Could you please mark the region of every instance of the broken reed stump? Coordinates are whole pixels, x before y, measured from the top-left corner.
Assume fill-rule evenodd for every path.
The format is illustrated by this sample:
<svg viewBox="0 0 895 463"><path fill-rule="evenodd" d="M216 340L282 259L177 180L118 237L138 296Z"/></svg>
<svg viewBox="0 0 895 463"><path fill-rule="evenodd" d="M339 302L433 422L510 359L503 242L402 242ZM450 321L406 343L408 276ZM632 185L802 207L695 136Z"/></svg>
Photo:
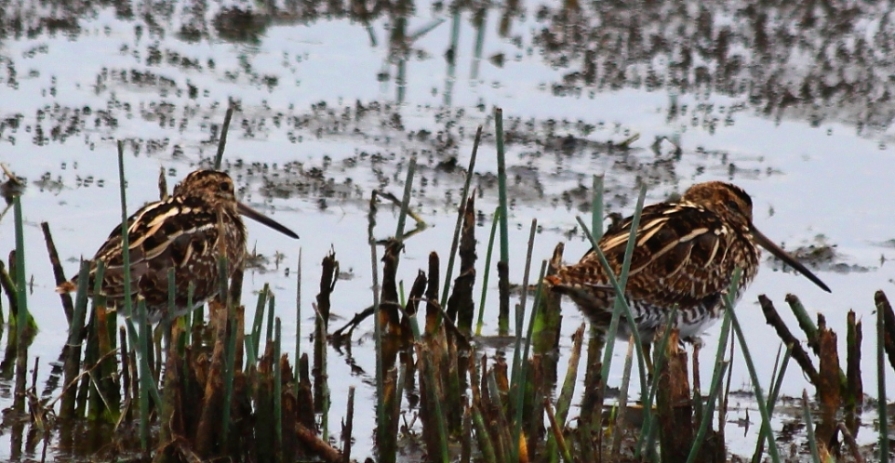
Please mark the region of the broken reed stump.
<svg viewBox="0 0 895 463"><path fill-rule="evenodd" d="M771 301L763 295L759 296L759 301L768 323L774 327L782 341L790 347L792 355L814 386L821 417L816 424L815 435L822 452L837 452L839 447L838 438L843 428L854 434L858 425L858 415L863 402L863 387L860 368L862 331L861 323L857 321L854 311L849 311L846 317L846 371L842 370L838 350L837 335L832 329L828 328L826 319L822 314L818 314L816 327L807 317L807 313L796 296L789 294L786 299L796 314L799 324L805 331L812 349L819 359L820 365L819 370L815 370L811 359L800 343L792 334L776 312ZM838 420L839 411L844 409L845 422L842 426ZM877 293L878 310L882 310L885 318L885 307L880 307L879 293Z"/></svg>
<svg viewBox="0 0 895 463"><path fill-rule="evenodd" d="M557 377L559 355L555 355L558 351L562 319L561 304L560 305L561 296L558 292L550 291L544 286L540 298L534 297L539 301L536 311L531 343L534 358L538 358L539 366L543 383L536 383L543 394L555 388ZM561 265L564 243L558 243L554 250L546 275L553 275ZM541 407L541 400L534 405Z"/></svg>
<svg viewBox="0 0 895 463"><path fill-rule="evenodd" d="M499 300L499 323L498 336L507 336L509 333L509 314L510 310L509 295L509 274L508 263L504 261L497 262L498 278Z"/></svg>
<svg viewBox="0 0 895 463"><path fill-rule="evenodd" d="M600 328L591 323L588 330L588 343L585 370L584 389L582 394L581 411L578 421L578 445L582 449L584 460L589 461L597 461L598 456L594 450L601 448L603 434L600 430L601 424L603 397L603 380L601 376L602 366L602 354L605 343L605 335Z"/></svg>
<svg viewBox="0 0 895 463"><path fill-rule="evenodd" d="M818 323L818 348L820 359L819 381L817 385L821 415L821 419L817 424L815 434L818 444L825 446L828 450L836 447L831 445L836 429L836 415L842 403L841 396L839 359L837 349L837 335L823 324Z"/></svg>
<svg viewBox="0 0 895 463"><path fill-rule="evenodd" d="M427 336L433 335L440 325L438 322L441 316L441 309L438 302L439 292L440 273L439 268L439 258L437 253L433 251L429 253L428 266L428 284L426 292L425 332Z"/></svg>
<svg viewBox="0 0 895 463"><path fill-rule="evenodd" d="M479 369L475 368L474 362L470 362L470 381L472 385L472 405L479 447L485 455L499 455L504 457L509 455L512 441L510 433L511 428L507 419L508 407L506 389L507 380L506 375L506 362L500 357L496 358L494 367L488 368L487 355L482 355L480 359L481 365ZM497 383L504 383L503 388Z"/></svg>
<svg viewBox="0 0 895 463"><path fill-rule="evenodd" d="M322 268L319 292L316 297L315 312L315 323L313 357L314 361L312 372L314 379L314 388L313 392L314 402L314 410L319 413L324 411L324 398L328 396L326 356L328 329L328 323L330 315L330 296L334 289L337 279L339 265L336 259L335 252L331 250L323 259L321 264Z"/></svg>
<svg viewBox="0 0 895 463"><path fill-rule="evenodd" d="M666 360L658 373L659 377L658 389L656 398L661 454L666 461L686 461L693 443L694 431L693 412L686 352L679 347L680 343L678 329L673 329L670 335L666 350Z"/></svg>
<svg viewBox="0 0 895 463"><path fill-rule="evenodd" d="M847 378L846 415L846 426L854 436L857 432L858 422L857 417L863 405L863 385L860 370L861 354L862 332L862 323L856 320L856 316L854 310L849 310L847 317L847 369L846 374Z"/></svg>
<svg viewBox="0 0 895 463"><path fill-rule="evenodd" d="M540 299L540 303L536 315L536 329L533 333L532 343L534 352L543 354L558 348L560 336L562 318L561 303L561 293L545 290ZM546 276L554 275L561 265L564 251L564 243L560 242L555 247L547 269ZM555 372L546 371L547 378L555 378Z"/></svg>
<svg viewBox="0 0 895 463"><path fill-rule="evenodd" d="M447 315L457 326L460 332L467 336L471 333L474 310L473 289L476 275L475 266L476 259L475 218L475 196L469 196L464 212L464 217L459 248L460 264L460 273L455 279L452 293L448 300ZM460 371L466 371L465 364L460 367Z"/></svg>
<svg viewBox="0 0 895 463"><path fill-rule="evenodd" d="M884 349L887 355L890 364L895 370L895 314L884 292L880 290L874 294L875 304L878 310L883 311L884 321Z"/></svg>
<svg viewBox="0 0 895 463"><path fill-rule="evenodd" d="M383 264L383 270L381 283L379 321L384 336L396 335L400 335L399 314L399 297L397 283L397 270L399 263L399 255L404 247L402 242L394 239L389 239L385 247L385 251L381 260Z"/></svg>
<svg viewBox="0 0 895 463"><path fill-rule="evenodd" d="M223 378L225 345L227 322L227 309L216 299L209 302L211 323L214 327L216 340L215 341L205 384L200 386L204 388L202 410L195 436L195 446L196 452L200 457L207 459L217 455L220 450L221 418L222 409L221 405L224 394Z"/></svg>

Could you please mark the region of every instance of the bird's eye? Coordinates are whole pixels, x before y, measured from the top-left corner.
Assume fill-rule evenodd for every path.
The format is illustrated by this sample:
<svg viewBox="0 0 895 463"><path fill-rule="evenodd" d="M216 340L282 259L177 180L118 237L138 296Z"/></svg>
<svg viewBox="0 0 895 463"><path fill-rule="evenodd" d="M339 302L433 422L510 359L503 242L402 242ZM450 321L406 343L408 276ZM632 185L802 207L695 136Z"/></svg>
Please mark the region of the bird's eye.
<svg viewBox="0 0 895 463"><path fill-rule="evenodd" d="M230 192L231 190L231 185L227 182L222 182L219 187L221 192Z"/></svg>
<svg viewBox="0 0 895 463"><path fill-rule="evenodd" d="M727 203L727 207L732 210L736 211L740 210L740 207L738 203L734 200L728 200Z"/></svg>

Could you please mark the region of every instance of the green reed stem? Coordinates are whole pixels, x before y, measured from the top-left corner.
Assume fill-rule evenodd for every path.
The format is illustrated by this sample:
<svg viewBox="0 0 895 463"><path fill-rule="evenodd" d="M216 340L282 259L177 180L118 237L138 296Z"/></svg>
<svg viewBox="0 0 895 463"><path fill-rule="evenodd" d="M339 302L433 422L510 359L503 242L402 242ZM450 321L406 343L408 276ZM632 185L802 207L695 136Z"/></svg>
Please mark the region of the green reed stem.
<svg viewBox="0 0 895 463"><path fill-rule="evenodd" d="M452 15L451 31L450 40L450 46L453 51L454 49L454 57L453 62L456 63L456 57L459 52L458 47L460 31L460 28L462 20L460 10L459 8L454 8Z"/></svg>
<svg viewBox="0 0 895 463"><path fill-rule="evenodd" d="M482 127L480 124L477 129L472 151L467 170L455 227L452 239L451 251L448 259L441 301L441 307L447 307L447 302L451 286L452 273L456 254L459 245L460 235L465 214L468 197L477 157L477 151L481 139ZM486 277L487 279L488 266L486 266ZM493 241L493 230L492 232L492 243ZM490 255L490 245L489 247L489 257Z"/></svg>
<svg viewBox="0 0 895 463"><path fill-rule="evenodd" d="M566 373L560 394L557 400L555 416L556 427L561 430L565 428L566 421L574 393L583 342L585 325L583 324L572 336L573 342L571 352L568 362ZM549 456L550 463L554 463L558 462L560 456L556 450L559 444L559 440L555 434L551 433L548 438L544 455ZM564 453L568 449L563 449ZM567 459L566 461L575 461Z"/></svg>
<svg viewBox="0 0 895 463"><path fill-rule="evenodd" d="M383 384L384 378L383 366L382 331L380 320L380 303L379 296L380 288L379 284L377 251L375 242L370 242L371 251L373 290L374 329L376 364L376 371L375 375L376 383L376 398L377 404L376 408L377 418L377 442L387 442L388 437L387 420L385 407L384 386Z"/></svg>
<svg viewBox="0 0 895 463"><path fill-rule="evenodd" d="M821 463L821 460L815 434L813 421L811 413L807 391L803 388L802 403L802 410L803 418L806 428L808 442L811 453L812 461L815 463Z"/></svg>
<svg viewBox="0 0 895 463"><path fill-rule="evenodd" d="M156 384L152 381L151 372L148 362L149 338L146 327L147 319L145 301L140 299L138 303L138 316L140 325L138 333L133 324L131 272L130 252L122 252L123 284L124 289L123 306L131 346L138 346L140 354L139 375L139 380L141 391L139 401L141 414L140 423L141 447L147 453L150 449L148 420L150 395L159 405L161 402ZM124 171L124 144L120 139L117 143L122 221L121 229L122 241L122 249L130 250L126 194L126 181Z"/></svg>
<svg viewBox="0 0 895 463"><path fill-rule="evenodd" d="M257 354L254 349L253 342L251 336L244 337L244 341L246 356L246 370L256 366L258 361Z"/></svg>
<svg viewBox="0 0 895 463"><path fill-rule="evenodd" d="M414 154L410 159L407 170L407 175L405 181L404 190L402 199L401 208L399 215L395 237L399 242L403 240L404 230L409 204L411 198L414 174L417 166L417 160Z"/></svg>
<svg viewBox="0 0 895 463"><path fill-rule="evenodd" d="M516 325L515 330L516 334L514 347L513 364L513 385L512 389L516 395L515 399L517 403L524 394L522 391L522 382L525 381L525 376L519 376L523 373L521 366L527 357L527 351L525 357L522 357L522 336L524 324L525 301L527 293L526 289L528 285L533 244L536 228L537 221L533 218L530 230L530 235L527 250L527 255L523 277L522 292L519 303L516 307ZM526 347L530 341L530 335L526 342ZM521 413L521 406L519 410Z"/></svg>
<svg viewBox="0 0 895 463"><path fill-rule="evenodd" d="M710 420L712 419L715 406L715 399L720 391L720 385L725 372L729 363L724 361L724 354L728 341L732 325L732 318L733 310L730 310L731 304L724 313L722 320L722 325L715 357L714 358L713 376L710 385L710 398L707 407L709 408L703 412L700 425L695 442L700 446L704 440ZM735 294L739 286L742 275L741 269L736 268L732 276L731 281L728 287L728 294ZM695 459L699 452L699 448L694 444L695 450L691 447L691 451L688 457L688 463L692 463ZM651 434L647 445L649 449L653 448L653 435ZM656 428L652 428L650 433L655 432Z"/></svg>
<svg viewBox="0 0 895 463"><path fill-rule="evenodd" d="M79 273L76 299L71 323L69 329L67 341L66 356L64 360L64 380L63 384L68 385L74 380L78 373L81 361L82 343L82 333L85 321L87 309L90 262L82 260ZM59 415L62 420L73 418L76 395L74 387L63 390L62 400ZM98 277L96 281L102 281Z"/></svg>
<svg viewBox="0 0 895 463"><path fill-rule="evenodd" d="M543 281L546 273L547 261L543 260L540 270L537 289L535 294L535 298L532 310L530 314L529 325L524 346L524 351L517 368L519 371L518 375L514 372L514 385L513 389L516 395L514 430L511 457L511 461L518 461L519 444L522 428L522 422L525 398L525 391L527 383L528 361L533 330L538 309L543 290ZM524 307L519 311L524 313ZM517 342L518 344L519 335L517 335ZM533 220L533 225L537 224Z"/></svg>
<svg viewBox="0 0 895 463"><path fill-rule="evenodd" d="M149 452L151 449L149 419L149 404L151 391L155 391L155 395L153 398L157 404L162 404L156 386L152 379L152 373L148 362L149 348L150 350L147 309L143 298L139 296L137 309L139 321L139 337L135 338L139 341L139 351L140 363L139 370L140 394L139 398L140 418L139 428L140 432L141 446L144 452Z"/></svg>
<svg viewBox="0 0 895 463"><path fill-rule="evenodd" d="M773 416L776 403L789 362L792 356L792 346L787 344L779 370L773 375L774 381L769 392L768 403L768 412L770 416ZM756 444L756 448L752 460L753 463L759 463L764 448L766 428L762 427L759 431L759 435ZM779 361L779 353L778 358Z"/></svg>
<svg viewBox="0 0 895 463"><path fill-rule="evenodd" d="M121 228L122 242L122 249L130 250L129 237L128 220L126 198L126 181L124 171L124 145L122 140L117 141L120 188L120 195L122 222ZM132 302L130 296L133 292L131 286L130 269L130 252L122 252L122 265L124 273L123 284L123 288L125 297L123 297L124 314L126 318L132 318ZM135 338L131 338L130 342L132 346L136 344Z"/></svg>
<svg viewBox="0 0 895 463"><path fill-rule="evenodd" d="M258 295L252 329L249 338L252 344L253 352L257 354L260 348L260 338L267 298L270 294L269 284L265 283Z"/></svg>
<svg viewBox="0 0 895 463"><path fill-rule="evenodd" d="M624 291L626 284L630 267L646 193L646 185L642 185L636 205L626 246L622 267L617 284L613 313L606 337L607 341L605 346L601 373L603 393L600 394L604 397L606 381L610 370L616 335L623 309L637 344L638 360L642 396L645 396L647 382L645 377L644 358L639 331L636 326L635 320L627 303ZM593 246L607 275L614 279L614 271L609 264L595 239L591 237ZM645 410L644 419L648 422L650 412ZM579 218L579 222L584 226L583 221Z"/></svg>
<svg viewBox="0 0 895 463"><path fill-rule="evenodd" d="M509 264L508 225L508 214L505 153L503 126L503 112L501 108L495 108L494 110L497 147L498 177L500 218L501 258L502 262Z"/></svg>
<svg viewBox="0 0 895 463"><path fill-rule="evenodd" d="M877 406L879 427L878 431L879 443L879 461L888 461L889 455L889 444L888 421L885 374L886 376L884 347L885 345L885 325L884 316L885 312L883 303L884 297L880 297L882 291L878 291L876 294L877 321L876 319L877 337L877 377L878 399L879 406Z"/></svg>
<svg viewBox="0 0 895 463"><path fill-rule="evenodd" d="M482 460L487 463L498 463L497 453L491 440L489 432L489 428L486 424L483 416L478 407L473 406L472 416L473 422L476 432L477 439Z"/></svg>
<svg viewBox="0 0 895 463"><path fill-rule="evenodd" d="M791 294L786 297L786 300L794 314L799 325L805 333L810 344L815 346L814 350L817 355L818 353L819 344L817 343L818 337L818 328L798 298Z"/></svg>
<svg viewBox="0 0 895 463"><path fill-rule="evenodd" d="M106 410L104 414L105 423L117 423L120 418L120 391L117 379L118 375L118 365L113 353L117 351L118 328L117 317L113 312L110 317L107 310L106 326L102 327L106 332L101 334L106 337L106 351L102 355L110 354L112 357L107 357L103 360L99 371L102 377L101 381ZM107 309L106 296L102 294L101 289L105 271L105 263L98 259L94 273L94 282L92 310L95 314L99 306ZM83 325L84 320L83 315L79 323Z"/></svg>
<svg viewBox="0 0 895 463"><path fill-rule="evenodd" d="M298 367L301 356L300 343L301 345L301 290L302 268L302 249L300 246L299 251L296 281L297 281L296 298L296 325L295 348L295 355L293 359L295 374L295 380L293 384L293 393L296 398L299 397L299 380Z"/></svg>
<svg viewBox="0 0 895 463"><path fill-rule="evenodd" d="M406 75L406 58L400 58L397 64L397 77L396 75L397 91L396 100L399 105L403 104L406 92L406 84L407 80ZM403 26L400 27L405 28L406 20L399 18L397 22Z"/></svg>
<svg viewBox="0 0 895 463"><path fill-rule="evenodd" d="M636 320L626 300L624 286L626 284L638 228L645 198L646 188L644 184L641 189L632 219L631 231L628 239L621 272L617 280L615 274L598 243L580 216L576 218L590 242L612 286L616 292L615 304L609 330L606 336L607 341L604 351L603 363L601 371L602 384L605 391L605 379L608 375L611 364L615 338L618 328L619 320L623 310L626 318L632 325L631 331L635 338L639 369L641 390L641 395L646 396L646 383L643 348L639 331L633 325L633 320ZM645 409L644 419L648 420L650 411Z"/></svg>
<svg viewBox="0 0 895 463"><path fill-rule="evenodd" d="M445 87L443 91L443 107L452 107L453 88L456 82L456 58L459 53L458 46L458 42L461 20L460 8L452 6L452 21L450 47L446 55L447 66L446 70Z"/></svg>
<svg viewBox="0 0 895 463"><path fill-rule="evenodd" d="M272 341L273 337L273 331L275 308L275 301L276 297L274 293L271 292L268 296L267 326L265 342L268 343Z"/></svg>
<svg viewBox="0 0 895 463"><path fill-rule="evenodd" d="M594 175L592 185L593 196L592 199L592 221L591 230L594 236L595 241L598 242L602 238L603 232L603 222L604 210L603 203L604 181L603 175Z"/></svg>
<svg viewBox="0 0 895 463"><path fill-rule="evenodd" d="M474 18L473 22L476 30L476 35L471 73L469 77L473 80L478 80L478 72L483 52L483 48L486 35L487 18L488 8L483 6L474 13Z"/></svg>
<svg viewBox="0 0 895 463"><path fill-rule="evenodd" d="M122 302L124 314L130 340L130 345L132 349L139 351L142 344L140 337L133 323L133 311L131 295L134 294L131 287L132 283L131 277L130 252L122 252L122 266L124 275L123 282L123 293L125 296ZM124 145L122 140L117 141L118 156L120 196L122 223L121 227L122 245L122 249L130 249L128 220L126 200L126 180L124 172ZM142 369L142 361L140 367Z"/></svg>
<svg viewBox="0 0 895 463"><path fill-rule="evenodd" d="M440 455L440 461L446 463L450 461L450 454L448 446L448 438L446 426L446 421L442 408L441 401L438 397L435 377L432 366L432 362L428 360L422 360L424 356L422 350L424 345L417 318L417 312L407 316L414 340L414 346L421 366L424 374L427 385L425 389L426 395L422 400L426 400L433 416L430 419L430 423L434 421L437 427L438 443L439 444L436 455Z"/></svg>
<svg viewBox="0 0 895 463"><path fill-rule="evenodd" d="M15 195L13 200L14 204L14 220L16 251L15 259L16 265L15 273L16 283L16 297L18 308L18 313L16 317L17 341L19 348L28 343L25 340L26 326L35 324L27 308L27 284L25 264L25 251L23 225L23 215L20 195Z"/></svg>
<svg viewBox="0 0 895 463"><path fill-rule="evenodd" d="M86 416L89 421L96 422L101 418L102 410L102 402L99 395L99 385L95 374L98 370L88 370L89 372L82 383L82 391L86 392L82 396L81 403L78 404L80 410L86 409L86 414L78 413L78 416ZM101 329L99 327L99 320L95 311L91 315L87 328L88 333L87 336L83 360L84 365L96 365L100 356L99 351L98 341Z"/></svg>
<svg viewBox="0 0 895 463"><path fill-rule="evenodd" d="M769 415L767 405L750 352L734 309L734 301L732 295L737 293L728 291L724 296L724 300L726 305L726 309L730 314L731 321L738 340L749 371L755 396L762 420L762 427L768 427L767 432L765 436L768 444L768 452L773 463L779 463L780 459L773 432L770 428L771 424ZM742 270L738 269L735 273L735 278L738 280Z"/></svg>
<svg viewBox="0 0 895 463"><path fill-rule="evenodd" d="M483 326L483 322L486 298L490 273L493 247L496 234L498 220L500 212L500 208L496 208L493 215L492 224L486 255L483 280L482 285L482 291L475 335L480 337Z"/></svg>
<svg viewBox="0 0 895 463"><path fill-rule="evenodd" d="M232 105L228 107L225 115L220 138L214 164L214 170L221 170L222 159L224 152L229 128L234 110Z"/></svg>
<svg viewBox="0 0 895 463"><path fill-rule="evenodd" d="M281 353L281 321L278 316L275 321L274 356L273 368L274 370L274 395L273 399L275 431L274 442L279 455L282 455L283 433L282 392L282 373L280 361ZM324 414L328 414L328 406L325 410Z"/></svg>

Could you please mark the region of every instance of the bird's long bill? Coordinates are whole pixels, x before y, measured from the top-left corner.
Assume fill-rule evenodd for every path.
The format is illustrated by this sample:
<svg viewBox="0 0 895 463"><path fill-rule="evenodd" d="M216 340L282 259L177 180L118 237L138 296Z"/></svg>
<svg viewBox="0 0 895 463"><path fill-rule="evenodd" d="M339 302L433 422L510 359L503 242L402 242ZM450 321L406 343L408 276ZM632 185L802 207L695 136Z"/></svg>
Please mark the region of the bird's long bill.
<svg viewBox="0 0 895 463"><path fill-rule="evenodd" d="M244 216L254 220L295 239L299 239L299 236L288 228L276 221L270 218L242 203L237 203L237 211Z"/></svg>
<svg viewBox="0 0 895 463"><path fill-rule="evenodd" d="M802 274L818 286L828 292L831 292L828 286L802 264L773 242L754 227L752 227L751 232L756 242L771 253Z"/></svg>

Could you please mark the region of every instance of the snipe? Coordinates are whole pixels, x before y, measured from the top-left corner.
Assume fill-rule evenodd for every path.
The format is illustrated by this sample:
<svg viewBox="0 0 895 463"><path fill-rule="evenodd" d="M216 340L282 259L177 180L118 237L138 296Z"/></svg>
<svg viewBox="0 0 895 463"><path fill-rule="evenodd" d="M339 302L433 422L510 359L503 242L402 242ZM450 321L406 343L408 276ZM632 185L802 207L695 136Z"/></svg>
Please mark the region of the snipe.
<svg viewBox="0 0 895 463"><path fill-rule="evenodd" d="M651 342L658 329L667 322L673 307L677 307L677 319L672 322L680 331L680 338L696 341L707 325L719 318L724 307L723 296L727 291L736 267L743 269L735 299L759 272L760 245L801 273L825 291L831 291L820 279L760 232L752 223L752 200L745 191L732 184L714 181L692 185L678 201L654 204L643 208L626 288L626 297L635 319L635 324L645 342ZM569 296L594 323L606 325L613 309L615 294L596 253L592 248L577 264L563 267L546 280L556 291ZM632 223L630 216L602 237L598 243L616 276L620 273ZM630 323L622 318L618 336L627 340L630 333Z"/></svg>
<svg viewBox="0 0 895 463"><path fill-rule="evenodd" d="M191 173L175 187L172 195L164 200L148 204L128 218L131 287L132 301L138 294L145 299L149 320L155 322L166 316L177 316L198 306L217 294L219 288L217 258L223 253L227 258L231 275L244 265L246 250L246 229L240 214L255 220L295 239L299 236L279 223L237 201L233 181L226 173L210 170L198 170ZM105 271L101 287L109 305L120 308L124 299L124 274L121 229L121 224L114 229L95 255L90 273L89 289L93 289L97 260L105 261ZM168 271L173 268L175 272L176 295L175 302L177 313L168 314ZM57 287L60 292L73 291L77 286L77 277ZM194 284L193 307L188 307L188 291L190 283Z"/></svg>

